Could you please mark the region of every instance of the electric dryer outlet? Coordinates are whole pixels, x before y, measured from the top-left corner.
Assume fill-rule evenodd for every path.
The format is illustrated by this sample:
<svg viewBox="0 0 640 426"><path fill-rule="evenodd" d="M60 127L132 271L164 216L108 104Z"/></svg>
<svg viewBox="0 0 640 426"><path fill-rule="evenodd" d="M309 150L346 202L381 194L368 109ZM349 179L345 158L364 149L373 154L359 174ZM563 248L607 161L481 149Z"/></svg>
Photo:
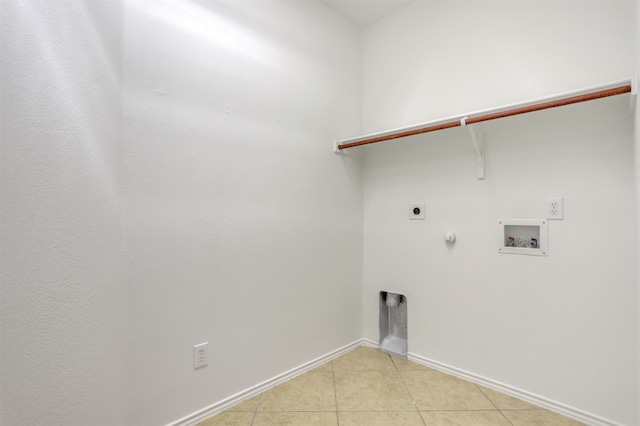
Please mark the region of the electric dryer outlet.
<svg viewBox="0 0 640 426"><path fill-rule="evenodd" d="M410 220L424 220L425 218L425 203L423 202L412 202L410 203L409 204L409 212L408 210Z"/></svg>

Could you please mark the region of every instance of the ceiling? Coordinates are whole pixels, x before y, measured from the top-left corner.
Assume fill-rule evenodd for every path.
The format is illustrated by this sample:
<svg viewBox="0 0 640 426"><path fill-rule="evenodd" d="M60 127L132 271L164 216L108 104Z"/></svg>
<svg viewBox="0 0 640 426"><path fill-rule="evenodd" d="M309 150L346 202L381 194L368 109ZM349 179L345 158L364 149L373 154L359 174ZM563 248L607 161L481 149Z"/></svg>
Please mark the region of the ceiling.
<svg viewBox="0 0 640 426"><path fill-rule="evenodd" d="M416 0L319 0L323 3L347 19L360 27L364 27L384 17L389 15L415 1Z"/></svg>

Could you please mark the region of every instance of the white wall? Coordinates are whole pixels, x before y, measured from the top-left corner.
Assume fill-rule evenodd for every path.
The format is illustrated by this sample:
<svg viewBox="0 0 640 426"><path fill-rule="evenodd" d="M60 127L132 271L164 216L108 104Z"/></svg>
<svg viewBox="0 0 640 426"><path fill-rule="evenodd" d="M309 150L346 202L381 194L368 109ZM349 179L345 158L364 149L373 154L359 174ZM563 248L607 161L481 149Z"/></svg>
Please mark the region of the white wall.
<svg viewBox="0 0 640 426"><path fill-rule="evenodd" d="M329 141L360 133L359 34L317 2L110 2L1 2L2 158L1 418L3 424L153 424L170 422L357 339L362 335L362 179L358 159L334 156ZM625 424L637 424L637 284L634 279L633 225L632 131L624 97L487 124L487 180L476 181L471 143L461 129L367 149L364 176L365 336L377 340L377 291L390 287L409 294L409 351ZM633 69L633 2L471 3L420 2L364 31L362 90L365 131L379 130L628 77ZM495 254L495 221L499 217L542 217L545 196L564 195L566 219L550 224L550 256L543 259ZM212 364L196 372L191 369L191 346L209 340ZM427 221L406 221L407 201L427 201ZM440 237L449 228L459 235L455 247L447 248Z"/></svg>
<svg viewBox="0 0 640 426"><path fill-rule="evenodd" d="M363 35L363 92L364 132L371 132L516 102L580 88L608 81L628 78L635 64L635 53L632 42L634 1L592 1L588 2L558 1L551 2L519 1L515 4L499 1L485 1L427 2L419 1L389 18L366 28Z"/></svg>
<svg viewBox="0 0 640 426"><path fill-rule="evenodd" d="M638 424L637 285L635 281L633 131L627 95L614 98L487 123L486 180L475 179L475 158L468 133L462 128L366 147L364 169L364 275L365 337L378 340L378 291L391 288L408 295L409 352L475 374L609 420L628 425ZM364 132L371 132L525 100L628 77L635 71L633 2L417 2L403 11L364 30L363 46ZM564 196L566 219L549 223L549 257L535 257L497 254L496 246L497 218L544 218L545 197ZM426 221L408 221L406 207L412 201L426 201ZM453 248L446 246L442 235L451 229L459 236Z"/></svg>
<svg viewBox="0 0 640 426"><path fill-rule="evenodd" d="M357 160L334 156L331 141L360 132L359 35L357 29L317 2L127 2L125 17L125 108L123 173L126 196L126 240L132 317L130 365L131 424L156 424L179 418L354 341L362 337L362 198L361 171ZM191 345L209 341L211 365L195 372L192 367Z"/></svg>
<svg viewBox="0 0 640 426"><path fill-rule="evenodd" d="M634 131L635 141L634 147L635 169L635 214L636 220L635 225L636 257L635 261L636 267L636 283L638 306L640 307L640 101L636 95ZM635 30L636 42L635 53L636 51L636 67L635 71L636 79L640 74L640 2L635 2L636 8L636 26ZM638 349L640 353L640 308L637 311L638 319L637 337ZM640 394L640 365L637 372L638 381L637 388ZM637 404L637 418L640 419L640 404Z"/></svg>
<svg viewBox="0 0 640 426"><path fill-rule="evenodd" d="M1 288L2 357L0 366L1 400L1 423L7 425L104 425L124 424L126 420L126 327L119 189L119 155L121 131L122 2L59 2L1 1L1 147L2 151Z"/></svg>
<svg viewBox="0 0 640 426"><path fill-rule="evenodd" d="M360 132L359 35L357 29L317 2L56 2L2 1L2 424L162 424L171 422L361 338L362 334L362 186L360 160L333 155L331 141ZM211 365L195 372L192 367L192 345L208 340Z"/></svg>

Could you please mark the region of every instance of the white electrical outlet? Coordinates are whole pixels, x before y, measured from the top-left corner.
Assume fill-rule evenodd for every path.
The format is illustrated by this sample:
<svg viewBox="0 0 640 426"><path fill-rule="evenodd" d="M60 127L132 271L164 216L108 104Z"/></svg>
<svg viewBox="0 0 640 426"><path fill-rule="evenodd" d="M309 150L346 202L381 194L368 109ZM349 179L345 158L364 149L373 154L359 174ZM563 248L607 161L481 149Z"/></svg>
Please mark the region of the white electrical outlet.
<svg viewBox="0 0 640 426"><path fill-rule="evenodd" d="M559 197L553 198L547 198L546 201L547 208L546 217L548 219L554 219L558 220L563 219L563 198Z"/></svg>
<svg viewBox="0 0 640 426"><path fill-rule="evenodd" d="M193 369L197 369L208 365L208 347L207 349L208 341L200 344L193 346Z"/></svg>
<svg viewBox="0 0 640 426"><path fill-rule="evenodd" d="M411 202L413 203L409 203L409 212L408 210L410 220L424 220L425 218L425 203L423 202Z"/></svg>

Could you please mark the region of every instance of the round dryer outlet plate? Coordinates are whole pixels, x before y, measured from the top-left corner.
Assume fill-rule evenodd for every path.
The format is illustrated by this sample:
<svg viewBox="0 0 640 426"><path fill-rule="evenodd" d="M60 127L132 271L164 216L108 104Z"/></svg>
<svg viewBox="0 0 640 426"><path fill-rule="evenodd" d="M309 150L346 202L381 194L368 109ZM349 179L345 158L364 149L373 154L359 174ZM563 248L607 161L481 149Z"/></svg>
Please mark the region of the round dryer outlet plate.
<svg viewBox="0 0 640 426"><path fill-rule="evenodd" d="M413 202L409 203L409 210L408 212L410 221L411 220L424 220L425 218L425 203L423 202Z"/></svg>

